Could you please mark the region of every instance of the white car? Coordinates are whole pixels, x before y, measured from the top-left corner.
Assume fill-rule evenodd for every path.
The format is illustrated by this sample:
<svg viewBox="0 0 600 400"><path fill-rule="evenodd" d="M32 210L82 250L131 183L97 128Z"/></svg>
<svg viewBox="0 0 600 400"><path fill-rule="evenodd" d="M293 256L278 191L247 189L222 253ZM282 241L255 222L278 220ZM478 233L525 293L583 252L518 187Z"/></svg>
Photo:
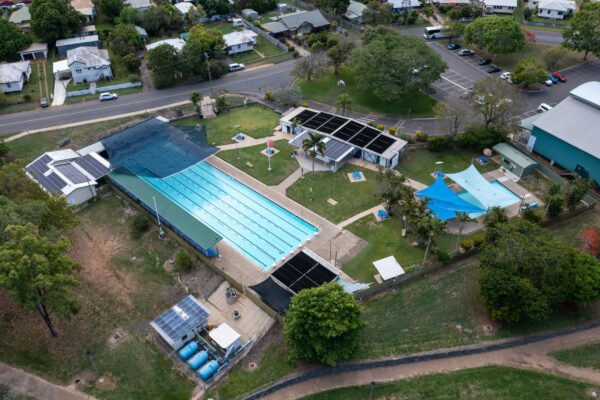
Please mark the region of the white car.
<svg viewBox="0 0 600 400"><path fill-rule="evenodd" d="M552 80L549 79L545 81L545 85L549 87L553 85L553 84Z"/></svg>
<svg viewBox="0 0 600 400"><path fill-rule="evenodd" d="M549 105L545 103L541 103L537 109L537 110L539 113L548 111L552 109L553 108Z"/></svg>
<svg viewBox="0 0 600 400"><path fill-rule="evenodd" d="M113 100L118 98L118 95L115 93L106 92L100 94L99 99L101 101Z"/></svg>
<svg viewBox="0 0 600 400"><path fill-rule="evenodd" d="M232 72L243 70L245 69L245 65L244 64L232 63L234 64L229 64L229 71Z"/></svg>
<svg viewBox="0 0 600 400"><path fill-rule="evenodd" d="M499 76L501 79L510 80L511 80L511 73L509 72L504 72Z"/></svg>

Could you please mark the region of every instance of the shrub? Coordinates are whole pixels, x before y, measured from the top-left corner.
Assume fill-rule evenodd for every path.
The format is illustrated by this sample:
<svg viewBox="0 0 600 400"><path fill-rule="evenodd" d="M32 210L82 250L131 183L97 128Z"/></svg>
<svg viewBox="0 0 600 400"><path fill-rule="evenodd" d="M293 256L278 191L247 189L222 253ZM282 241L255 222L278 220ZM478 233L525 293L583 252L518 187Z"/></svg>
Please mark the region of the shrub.
<svg viewBox="0 0 600 400"><path fill-rule="evenodd" d="M477 234L473 236L473 243L475 247L478 247L484 243L484 236L480 234Z"/></svg>
<svg viewBox="0 0 600 400"><path fill-rule="evenodd" d="M122 60L125 65L130 72L137 72L141 64L140 60L135 53L132 52L122 57Z"/></svg>
<svg viewBox="0 0 600 400"><path fill-rule="evenodd" d="M450 259L451 258L449 254L449 253L446 252L441 250L438 250L437 253L437 257L439 261L446 261Z"/></svg>
<svg viewBox="0 0 600 400"><path fill-rule="evenodd" d="M433 152L438 152L442 151L450 146L452 142L452 139L448 137L439 136L433 137L427 139L427 149Z"/></svg>
<svg viewBox="0 0 600 400"><path fill-rule="evenodd" d="M539 223L541 219L542 216L536 212L535 211L535 210L531 208L528 208L522 211L522 218L528 221L535 223Z"/></svg>
<svg viewBox="0 0 600 400"><path fill-rule="evenodd" d="M183 250L179 250L176 255L175 259L175 263L178 268L182 270L187 270L192 266L192 262L191 258L189 254Z"/></svg>
<svg viewBox="0 0 600 400"><path fill-rule="evenodd" d="M531 18L533 12L532 11L529 7L526 7L524 10L524 17L527 21L528 20Z"/></svg>
<svg viewBox="0 0 600 400"><path fill-rule="evenodd" d="M554 218L560 215L562 212L565 205L565 201L563 197L558 195L556 195L551 198L547 213L549 217L550 218Z"/></svg>
<svg viewBox="0 0 600 400"><path fill-rule="evenodd" d="M496 144L505 141L507 137L507 133L505 130L493 127L488 127L487 129L482 125L472 125L467 128L463 134L459 135L457 140L457 144L462 147L473 147L481 151L486 148L490 148Z"/></svg>
<svg viewBox="0 0 600 400"><path fill-rule="evenodd" d="M428 137L429 136L425 133L421 131L417 131L415 135L417 139L417 141L422 142L426 142Z"/></svg>
<svg viewBox="0 0 600 400"><path fill-rule="evenodd" d="M408 135L404 133L400 133L398 136L402 139L408 142L410 139Z"/></svg>
<svg viewBox="0 0 600 400"><path fill-rule="evenodd" d="M299 105L303 107L308 107L309 106L307 102L304 102Z"/></svg>
<svg viewBox="0 0 600 400"><path fill-rule="evenodd" d="M388 130L390 135L395 135L396 133L396 128L392 126L393 127L388 128L390 129Z"/></svg>
<svg viewBox="0 0 600 400"><path fill-rule="evenodd" d="M470 249L472 246L472 242L468 240L461 240L460 243L461 247L466 251Z"/></svg>
<svg viewBox="0 0 600 400"><path fill-rule="evenodd" d="M150 222L146 215L141 213L137 213L132 219L130 229L131 237L136 240L140 238L143 234L145 232L150 228Z"/></svg>
<svg viewBox="0 0 600 400"><path fill-rule="evenodd" d="M329 37L327 41L327 47L330 48L338 44L339 42L339 40L338 39L334 37Z"/></svg>
<svg viewBox="0 0 600 400"><path fill-rule="evenodd" d="M385 127L383 124L379 124L378 126L377 124L377 129L381 131L382 131L386 128Z"/></svg>
<svg viewBox="0 0 600 400"><path fill-rule="evenodd" d="M23 99L27 102L31 101L32 98L31 95L27 94L26 93L23 97Z"/></svg>
<svg viewBox="0 0 600 400"><path fill-rule="evenodd" d="M265 98L270 101L273 101L274 99L273 92L269 90L265 91Z"/></svg>
<svg viewBox="0 0 600 400"><path fill-rule="evenodd" d="M257 20L253 20L252 22L254 26L258 27L260 26L260 22Z"/></svg>
<svg viewBox="0 0 600 400"><path fill-rule="evenodd" d="M408 143L417 143L418 141L418 137L416 135L412 135L413 136L410 136L408 141L410 142Z"/></svg>

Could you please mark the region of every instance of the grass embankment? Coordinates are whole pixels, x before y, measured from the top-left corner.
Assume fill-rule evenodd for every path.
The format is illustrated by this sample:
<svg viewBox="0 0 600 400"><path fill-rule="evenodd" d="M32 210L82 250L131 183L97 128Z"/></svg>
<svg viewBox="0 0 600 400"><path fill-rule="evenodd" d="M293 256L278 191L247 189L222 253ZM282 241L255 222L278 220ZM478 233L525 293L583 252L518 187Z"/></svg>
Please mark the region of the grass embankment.
<svg viewBox="0 0 600 400"><path fill-rule="evenodd" d="M549 353L548 355L555 358L561 362L585 368L592 368L600 371L600 343L582 346L572 349Z"/></svg>

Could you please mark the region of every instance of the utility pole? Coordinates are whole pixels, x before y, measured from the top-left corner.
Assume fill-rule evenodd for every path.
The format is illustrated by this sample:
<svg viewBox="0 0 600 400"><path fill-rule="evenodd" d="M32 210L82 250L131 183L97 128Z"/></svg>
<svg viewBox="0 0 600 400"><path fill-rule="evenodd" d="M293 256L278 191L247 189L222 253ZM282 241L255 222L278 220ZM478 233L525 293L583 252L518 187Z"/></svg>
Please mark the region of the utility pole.
<svg viewBox="0 0 600 400"><path fill-rule="evenodd" d="M207 65L208 73L209 80L211 89L211 95L214 93L213 88L211 73L210 68L208 53L204 52L205 60Z"/></svg>
<svg viewBox="0 0 600 400"><path fill-rule="evenodd" d="M428 253L431 241L432 234L430 234L429 237L427 245L426 250L423 261L421 267L422 269L427 258Z"/></svg>

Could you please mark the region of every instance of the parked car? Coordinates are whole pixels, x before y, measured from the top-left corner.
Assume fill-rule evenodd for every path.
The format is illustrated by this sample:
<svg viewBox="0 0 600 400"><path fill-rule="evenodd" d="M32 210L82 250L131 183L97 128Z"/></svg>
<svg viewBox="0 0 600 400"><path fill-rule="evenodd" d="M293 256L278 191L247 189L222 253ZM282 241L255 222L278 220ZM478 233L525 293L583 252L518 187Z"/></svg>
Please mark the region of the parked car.
<svg viewBox="0 0 600 400"><path fill-rule="evenodd" d="M5 6L10 6L14 5L14 1L12 0L2 0L4 1L0 1L0 5Z"/></svg>
<svg viewBox="0 0 600 400"><path fill-rule="evenodd" d="M49 106L49 104L46 97L40 99L40 104L42 108L45 108Z"/></svg>
<svg viewBox="0 0 600 400"><path fill-rule="evenodd" d="M447 46L448 50L454 50L459 49L463 46L459 45L461 44L456 42L454 43L453 43Z"/></svg>
<svg viewBox="0 0 600 400"><path fill-rule="evenodd" d="M499 77L506 80L511 81L511 73L509 72L503 72Z"/></svg>
<svg viewBox="0 0 600 400"><path fill-rule="evenodd" d="M545 82L545 85L549 87L553 85L553 81L549 79L548 78Z"/></svg>
<svg viewBox="0 0 600 400"><path fill-rule="evenodd" d="M474 52L472 50L466 49L462 49L464 50L460 50L458 54L461 56L469 56L474 55Z"/></svg>
<svg viewBox="0 0 600 400"><path fill-rule="evenodd" d="M229 71L231 72L243 70L245 69L245 65L244 64L232 63L234 64L229 64Z"/></svg>
<svg viewBox="0 0 600 400"><path fill-rule="evenodd" d="M419 73L428 69L428 66L426 65L417 69L413 69L413 74L415 74L415 75Z"/></svg>
<svg viewBox="0 0 600 400"><path fill-rule="evenodd" d="M494 65L492 65L488 68L487 72L490 73L496 73L501 71L503 70L499 67Z"/></svg>
<svg viewBox="0 0 600 400"><path fill-rule="evenodd" d="M553 84L556 83L558 83L559 80L552 75L553 74L547 73L546 74L548 78L548 80L551 80Z"/></svg>
<svg viewBox="0 0 600 400"><path fill-rule="evenodd" d="M118 95L115 93L106 92L100 94L99 99L101 101L113 100L118 98Z"/></svg>
<svg viewBox="0 0 600 400"><path fill-rule="evenodd" d="M565 76L560 72L553 72L551 75L555 78L559 80L561 82L566 82L567 80L566 76Z"/></svg>
<svg viewBox="0 0 600 400"><path fill-rule="evenodd" d="M545 103L541 103L538 107L537 110L539 113L548 111L552 109L553 108L549 105Z"/></svg>
<svg viewBox="0 0 600 400"><path fill-rule="evenodd" d="M491 59L487 58L483 58L479 61L479 65L487 65L491 63Z"/></svg>

